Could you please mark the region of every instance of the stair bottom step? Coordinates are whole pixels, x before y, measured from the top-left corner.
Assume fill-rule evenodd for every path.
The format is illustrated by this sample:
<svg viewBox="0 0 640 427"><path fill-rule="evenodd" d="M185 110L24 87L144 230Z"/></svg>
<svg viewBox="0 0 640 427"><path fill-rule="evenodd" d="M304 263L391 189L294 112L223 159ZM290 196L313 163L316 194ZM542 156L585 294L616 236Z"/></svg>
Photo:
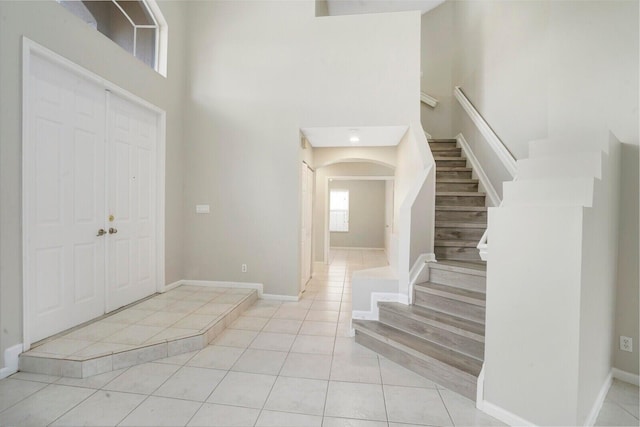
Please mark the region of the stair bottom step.
<svg viewBox="0 0 640 427"><path fill-rule="evenodd" d="M459 370L439 360L432 358L425 354L417 355L412 350L390 338L378 334L361 325L356 327L355 341L360 344L376 352L410 370L434 382L475 401L477 390L477 376Z"/></svg>

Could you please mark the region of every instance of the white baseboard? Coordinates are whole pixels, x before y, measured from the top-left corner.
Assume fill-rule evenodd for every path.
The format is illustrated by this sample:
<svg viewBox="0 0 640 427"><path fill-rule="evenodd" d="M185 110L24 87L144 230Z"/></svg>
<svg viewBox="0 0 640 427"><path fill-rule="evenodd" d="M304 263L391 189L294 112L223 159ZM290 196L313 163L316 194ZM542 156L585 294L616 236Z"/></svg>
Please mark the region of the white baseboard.
<svg viewBox="0 0 640 427"><path fill-rule="evenodd" d="M485 369L485 365L483 362L482 367L477 379L476 403L476 406L479 407L479 404L484 401L484 387Z"/></svg>
<svg viewBox="0 0 640 427"><path fill-rule="evenodd" d="M10 347L5 350L4 355L4 362L5 366L0 371L0 379L5 378L17 372L19 363L19 356L23 351L23 344L21 343Z"/></svg>
<svg viewBox="0 0 640 427"><path fill-rule="evenodd" d="M183 282L182 280L178 280L178 281L165 285L163 289L159 292L163 293L167 292L183 284Z"/></svg>
<svg viewBox="0 0 640 427"><path fill-rule="evenodd" d="M333 246L329 248L331 249L344 250L370 250L383 251L386 249L384 248L362 247L339 247Z"/></svg>
<svg viewBox="0 0 640 427"><path fill-rule="evenodd" d="M274 294L267 294L263 293L263 283L239 282L215 281L191 280L182 280L176 283L185 285L224 288L230 288L253 289L257 290L259 298L267 300L291 301L295 302L299 301L299 296L282 295ZM175 285L173 283L169 286Z"/></svg>
<svg viewBox="0 0 640 427"><path fill-rule="evenodd" d="M612 368L612 377L619 380L638 386L640 385L640 376L632 373L615 368Z"/></svg>
<svg viewBox="0 0 640 427"><path fill-rule="evenodd" d="M587 426L591 426L595 425L596 420L604 402L607 394L611 386L613 377L612 372L610 372L605 379L605 380L595 401L590 412L585 420L584 425Z"/></svg>
<svg viewBox="0 0 640 427"><path fill-rule="evenodd" d="M483 412L511 426L535 426L535 424L520 417L496 405L486 401L487 400L484 400L477 402L476 407Z"/></svg>
<svg viewBox="0 0 640 427"><path fill-rule="evenodd" d="M499 196L482 167L479 161L473 152L470 146L464 137L462 132L455 137L462 150L466 158L471 164L473 171L477 176L486 193L491 205L495 207L500 206L501 201Z"/></svg>
<svg viewBox="0 0 640 427"><path fill-rule="evenodd" d="M274 300L290 302L298 302L300 298L299 296L282 295L276 294L265 294L263 293L260 297L261 299L268 300Z"/></svg>
<svg viewBox="0 0 640 427"><path fill-rule="evenodd" d="M369 320L379 320L379 315L378 302L398 302L407 305L409 304L408 296L397 293L373 292L371 295L371 311L352 310L352 319Z"/></svg>

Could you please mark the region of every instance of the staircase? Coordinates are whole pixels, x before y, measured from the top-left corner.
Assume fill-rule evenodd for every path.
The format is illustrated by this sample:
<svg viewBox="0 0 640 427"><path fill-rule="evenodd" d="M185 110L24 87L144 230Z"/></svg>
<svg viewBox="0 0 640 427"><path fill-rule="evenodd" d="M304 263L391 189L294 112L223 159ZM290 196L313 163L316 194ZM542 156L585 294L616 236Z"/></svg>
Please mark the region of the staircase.
<svg viewBox="0 0 640 427"><path fill-rule="evenodd" d="M461 149L456 147L456 140L429 140L436 164L435 252L438 263L428 263L428 282L414 285L412 305L390 302L378 302L379 321L353 320L356 341L411 370L475 401L477 390L477 379L482 367L484 351L486 266L481 260L476 246L486 228L487 216L484 193L478 192L478 180L472 179L472 171L461 154Z"/></svg>

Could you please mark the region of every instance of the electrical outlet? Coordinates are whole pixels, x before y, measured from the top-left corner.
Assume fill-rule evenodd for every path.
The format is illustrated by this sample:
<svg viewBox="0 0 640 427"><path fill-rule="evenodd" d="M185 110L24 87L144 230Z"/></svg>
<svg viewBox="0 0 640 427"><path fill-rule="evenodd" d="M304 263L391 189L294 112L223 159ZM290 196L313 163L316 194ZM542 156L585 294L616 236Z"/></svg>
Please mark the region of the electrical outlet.
<svg viewBox="0 0 640 427"><path fill-rule="evenodd" d="M246 273L247 271L247 264L242 264L241 269L242 273Z"/></svg>
<svg viewBox="0 0 640 427"><path fill-rule="evenodd" d="M632 352L633 350L632 337L620 336L620 341L619 346L622 351Z"/></svg>

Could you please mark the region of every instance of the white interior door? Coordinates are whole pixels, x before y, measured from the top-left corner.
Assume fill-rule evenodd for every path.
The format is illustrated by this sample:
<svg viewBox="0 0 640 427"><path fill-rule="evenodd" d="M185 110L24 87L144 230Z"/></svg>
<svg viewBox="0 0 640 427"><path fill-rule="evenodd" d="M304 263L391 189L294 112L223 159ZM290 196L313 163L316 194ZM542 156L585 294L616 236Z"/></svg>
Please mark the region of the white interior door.
<svg viewBox="0 0 640 427"><path fill-rule="evenodd" d="M27 100L31 113L25 117L24 175L24 225L25 241L24 278L29 316L25 317L31 332L31 341L36 341L101 315L104 311L105 255L105 235L96 235L105 225L105 93L103 89L37 56L33 56L29 67Z"/></svg>
<svg viewBox="0 0 640 427"><path fill-rule="evenodd" d="M157 113L115 95L109 95L108 112L108 212L109 216L108 261L107 311L111 311L156 292L156 166L157 144Z"/></svg>
<svg viewBox="0 0 640 427"><path fill-rule="evenodd" d="M301 222L302 226L301 233L301 291L305 290L306 284L311 277L312 269L312 225L313 203L313 194L314 172L303 162L301 172L302 205L301 214Z"/></svg>

